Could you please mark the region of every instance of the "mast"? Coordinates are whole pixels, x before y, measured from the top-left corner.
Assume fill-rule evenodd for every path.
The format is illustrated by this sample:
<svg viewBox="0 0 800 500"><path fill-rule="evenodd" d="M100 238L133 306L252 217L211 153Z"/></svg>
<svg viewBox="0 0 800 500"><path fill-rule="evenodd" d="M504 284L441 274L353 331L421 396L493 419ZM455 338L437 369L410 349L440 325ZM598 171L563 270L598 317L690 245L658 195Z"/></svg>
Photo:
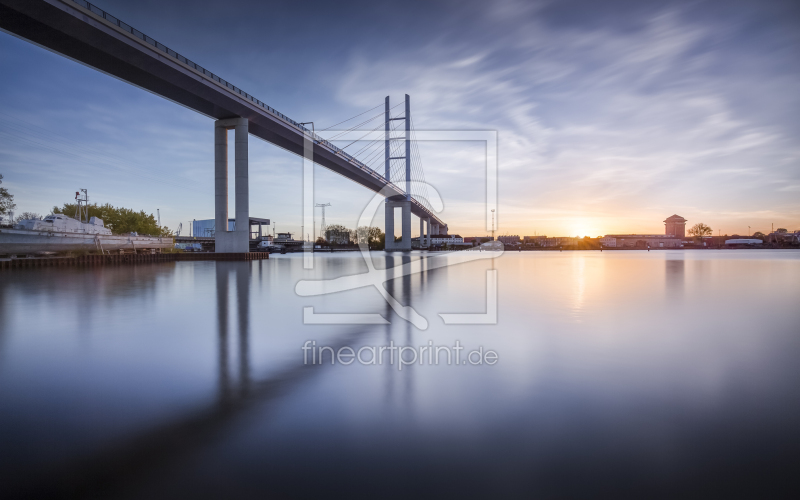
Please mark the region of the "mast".
<svg viewBox="0 0 800 500"><path fill-rule="evenodd" d="M83 222L88 223L88 193L87 189L81 188L79 192L76 192L75 198L76 202L76 214L74 218L83 223ZM83 197L80 196L81 191L83 193ZM84 221L84 215L86 220Z"/></svg>

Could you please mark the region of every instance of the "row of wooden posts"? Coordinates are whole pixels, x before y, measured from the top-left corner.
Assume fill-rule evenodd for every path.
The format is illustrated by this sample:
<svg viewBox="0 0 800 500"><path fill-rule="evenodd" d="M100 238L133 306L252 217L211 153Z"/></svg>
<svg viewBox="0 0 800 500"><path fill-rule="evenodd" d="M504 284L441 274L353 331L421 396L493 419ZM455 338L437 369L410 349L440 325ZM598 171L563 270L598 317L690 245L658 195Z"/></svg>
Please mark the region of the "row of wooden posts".
<svg viewBox="0 0 800 500"><path fill-rule="evenodd" d="M250 252L248 253L172 253L138 254L88 255L69 257L28 258L0 260L0 270L12 269L72 266L84 266L153 263L161 262L218 260L227 261L244 261L268 259L270 254L266 252Z"/></svg>

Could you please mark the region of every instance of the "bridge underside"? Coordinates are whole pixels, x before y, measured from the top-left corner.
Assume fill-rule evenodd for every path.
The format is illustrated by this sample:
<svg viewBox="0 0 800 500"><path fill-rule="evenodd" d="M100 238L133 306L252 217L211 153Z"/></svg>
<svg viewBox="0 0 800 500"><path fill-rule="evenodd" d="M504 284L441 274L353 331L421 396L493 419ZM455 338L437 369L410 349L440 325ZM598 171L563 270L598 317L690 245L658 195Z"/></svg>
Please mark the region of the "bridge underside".
<svg viewBox="0 0 800 500"><path fill-rule="evenodd" d="M210 77L205 70L201 72L127 32L108 21L68 0L0 0L0 29L172 101L216 120L246 118L250 134L300 156L304 155L305 132L284 119L266 110L250 97L246 97ZM376 192L387 186L387 182L373 171L366 171L324 145L315 143L313 147L313 161ZM444 226L443 222L414 199L409 203L411 213L425 219L430 218L434 224ZM392 184L388 184L389 198L395 200L405 199L404 192Z"/></svg>

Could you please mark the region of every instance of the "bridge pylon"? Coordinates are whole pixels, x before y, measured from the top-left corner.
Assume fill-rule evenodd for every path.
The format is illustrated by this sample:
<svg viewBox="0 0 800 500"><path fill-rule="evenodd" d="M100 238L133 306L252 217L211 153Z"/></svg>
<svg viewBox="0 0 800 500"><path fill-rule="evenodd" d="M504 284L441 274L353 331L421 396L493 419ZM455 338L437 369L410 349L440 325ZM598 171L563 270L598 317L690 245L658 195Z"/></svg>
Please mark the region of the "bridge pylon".
<svg viewBox="0 0 800 500"><path fill-rule="evenodd" d="M390 113L390 99L388 95L385 99L385 179L391 183L391 160L405 160L405 200L399 201L386 198L385 221L385 251L411 251L411 143L410 96L405 94L405 112L403 117L391 118ZM391 131L390 124L391 120L405 120L405 152L403 157L391 157ZM398 207L402 209L401 240L394 242L394 210Z"/></svg>

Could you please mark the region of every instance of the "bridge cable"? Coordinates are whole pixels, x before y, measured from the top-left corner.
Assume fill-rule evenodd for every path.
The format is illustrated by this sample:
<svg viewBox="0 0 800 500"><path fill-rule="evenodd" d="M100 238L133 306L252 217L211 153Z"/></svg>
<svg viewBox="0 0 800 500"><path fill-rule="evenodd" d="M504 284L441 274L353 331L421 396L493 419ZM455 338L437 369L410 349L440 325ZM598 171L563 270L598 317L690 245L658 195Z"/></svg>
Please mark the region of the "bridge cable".
<svg viewBox="0 0 800 500"><path fill-rule="evenodd" d="M333 141L337 138L349 132L353 131L362 126L374 120L385 113L380 113L371 118L360 123L346 130L342 131L327 139L329 141Z"/></svg>
<svg viewBox="0 0 800 500"><path fill-rule="evenodd" d="M368 159L368 164L372 169L372 165L374 165L378 159L384 159L377 155L382 151L379 147ZM390 142L390 156L395 157L397 153L396 145ZM391 139L392 132L395 132L400 123L398 120L397 123L393 124L389 134ZM389 181L392 182L393 174L393 170L390 166L390 177Z"/></svg>
<svg viewBox="0 0 800 500"><path fill-rule="evenodd" d="M342 121L338 123L328 127L320 130L320 132L326 131L331 129L335 127L367 113L385 105L382 103L378 105L352 117ZM389 109L392 109L404 103L402 101L401 103Z"/></svg>
<svg viewBox="0 0 800 500"><path fill-rule="evenodd" d="M380 107L384 104L382 103L378 105L352 117L335 124L326 128L320 130L320 132L326 131L341 124L349 121L360 116Z"/></svg>
<svg viewBox="0 0 800 500"><path fill-rule="evenodd" d="M379 128L383 127L385 123L380 123L378 126L373 129L369 131L363 136L353 141L340 149L344 150L345 149L351 145L362 140L365 137L374 132Z"/></svg>

